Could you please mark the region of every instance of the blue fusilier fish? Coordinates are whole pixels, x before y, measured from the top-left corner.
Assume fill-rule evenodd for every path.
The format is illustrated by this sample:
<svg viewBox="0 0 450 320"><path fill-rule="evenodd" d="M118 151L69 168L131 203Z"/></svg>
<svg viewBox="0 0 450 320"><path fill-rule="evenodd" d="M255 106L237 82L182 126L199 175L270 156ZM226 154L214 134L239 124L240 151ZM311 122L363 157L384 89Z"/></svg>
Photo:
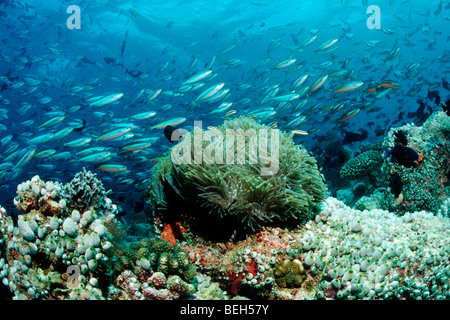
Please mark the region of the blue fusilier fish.
<svg viewBox="0 0 450 320"><path fill-rule="evenodd" d="M212 72L212 70L209 70L202 72L195 75L191 77L185 81L184 80L183 85L186 85L196 83L200 81L201 81L209 76Z"/></svg>
<svg viewBox="0 0 450 320"><path fill-rule="evenodd" d="M220 83L210 87L206 90L200 95L195 99L194 103L204 102L208 100L208 99L212 97L216 94L223 88L225 84L224 83Z"/></svg>
<svg viewBox="0 0 450 320"><path fill-rule="evenodd" d="M116 93L103 97L97 97L89 100L90 105L93 106L102 106L113 103L114 102L120 99L124 94L122 93Z"/></svg>

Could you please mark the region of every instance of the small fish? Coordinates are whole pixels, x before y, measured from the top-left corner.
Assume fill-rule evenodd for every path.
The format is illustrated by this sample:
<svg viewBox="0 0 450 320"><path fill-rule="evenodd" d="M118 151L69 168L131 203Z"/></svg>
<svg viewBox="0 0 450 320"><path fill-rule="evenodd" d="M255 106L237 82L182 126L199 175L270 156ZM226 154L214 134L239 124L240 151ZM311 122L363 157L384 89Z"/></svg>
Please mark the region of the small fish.
<svg viewBox="0 0 450 320"><path fill-rule="evenodd" d="M125 38L122 43L121 48L121 58L123 58L123 55L125 50L127 38L128 33L128 29L125 36Z"/></svg>
<svg viewBox="0 0 450 320"><path fill-rule="evenodd" d="M182 83L184 85L186 85L196 83L201 81L208 77L208 76L212 74L212 70L208 70L199 73L193 76L192 76Z"/></svg>
<svg viewBox="0 0 450 320"><path fill-rule="evenodd" d="M106 63L112 66L121 66L122 68L124 67L123 62L122 64L119 60L112 57L105 57L104 60Z"/></svg>
<svg viewBox="0 0 450 320"><path fill-rule="evenodd" d="M126 69L125 73L126 73L135 78L138 78L142 76L143 74L144 73L138 70L130 70Z"/></svg>
<svg viewBox="0 0 450 320"><path fill-rule="evenodd" d="M391 35L395 32L393 30L385 27L381 27L381 31L387 35Z"/></svg>
<svg viewBox="0 0 450 320"><path fill-rule="evenodd" d="M360 129L359 132L361 133L355 132L350 132L346 131L342 140L342 144L346 145L351 144L355 142L358 142L366 140L368 136L368 131L364 130L365 129Z"/></svg>
<svg viewBox="0 0 450 320"><path fill-rule="evenodd" d="M119 172L123 172L128 170L126 166L125 165L115 164L103 164L97 167L97 168L103 171L116 173Z"/></svg>
<svg viewBox="0 0 450 320"><path fill-rule="evenodd" d="M106 141L119 138L127 133L132 130L132 127L130 126L125 126L127 127L122 127L111 131L104 134L98 137L97 140L104 141Z"/></svg>
<svg viewBox="0 0 450 320"><path fill-rule="evenodd" d="M18 82L17 82L12 85L11 86L12 89L18 89L22 87L22 86L26 84L25 83L24 81L20 81Z"/></svg>
<svg viewBox="0 0 450 320"><path fill-rule="evenodd" d="M280 62L271 67L271 69L281 69L286 68L290 66L296 62L298 60L294 58L290 59L287 59Z"/></svg>
<svg viewBox="0 0 450 320"><path fill-rule="evenodd" d="M434 12L434 14L436 17L437 18L441 12L442 10L443 5L443 1L440 1L439 5L438 6Z"/></svg>
<svg viewBox="0 0 450 320"><path fill-rule="evenodd" d="M300 135L308 135L308 132L303 130L297 129L296 130L292 130L291 133L293 135L297 134Z"/></svg>
<svg viewBox="0 0 450 320"><path fill-rule="evenodd" d="M56 116L52 118L40 125L38 127L39 130L49 127L55 126L61 123L65 118L65 116L63 115L61 116Z"/></svg>
<svg viewBox="0 0 450 320"><path fill-rule="evenodd" d="M282 102L290 102L295 100L299 98L300 98L300 94L296 93L290 93L292 94L288 94L279 96L272 97L271 99L275 101Z"/></svg>
<svg viewBox="0 0 450 320"><path fill-rule="evenodd" d="M235 110L231 110L227 112L224 117L229 117L237 113L237 111Z"/></svg>
<svg viewBox="0 0 450 320"><path fill-rule="evenodd" d="M298 126L305 123L307 120L306 116L301 115L295 118L285 125L285 128L290 128Z"/></svg>
<svg viewBox="0 0 450 320"><path fill-rule="evenodd" d="M60 130L54 133L53 138L53 140L58 140L64 138L70 134L75 129L72 127L67 127L65 128Z"/></svg>
<svg viewBox="0 0 450 320"><path fill-rule="evenodd" d="M379 99L383 98L387 96L389 99L389 94L391 93L393 89L392 88L388 88L382 91L377 95L376 96L376 97L374 98Z"/></svg>
<svg viewBox="0 0 450 320"><path fill-rule="evenodd" d="M224 89L219 91L211 97L203 101L203 102L212 103L217 102L221 100L223 100L229 97L231 93L230 94L230 89Z"/></svg>
<svg viewBox="0 0 450 320"><path fill-rule="evenodd" d="M24 79L27 85L34 86L35 86L39 85L42 81L37 79L31 78L29 78L25 77Z"/></svg>
<svg viewBox="0 0 450 320"><path fill-rule="evenodd" d="M47 158L55 154L56 154L57 150L55 149L49 149L38 152L33 157L33 158L38 159L42 159Z"/></svg>
<svg viewBox="0 0 450 320"><path fill-rule="evenodd" d="M37 164L36 166L40 169L48 170L49 171L54 170L56 169L56 165L52 164Z"/></svg>
<svg viewBox="0 0 450 320"><path fill-rule="evenodd" d="M298 47L298 49L301 49L307 46L313 42L315 39L316 41L317 35L314 35L309 38L303 41Z"/></svg>
<svg viewBox="0 0 450 320"><path fill-rule="evenodd" d="M213 96L224 87L225 84L224 83L220 83L210 87L206 90L194 100L194 103L197 103L202 102Z"/></svg>
<svg viewBox="0 0 450 320"><path fill-rule="evenodd" d="M320 51L328 51L333 48L337 43L340 40L338 39L333 39L324 43L315 50L315 54L316 53Z"/></svg>
<svg viewBox="0 0 450 320"><path fill-rule="evenodd" d="M222 104L217 107L217 108L210 112L211 114L218 113L225 111L230 108L233 104L232 102L223 102Z"/></svg>
<svg viewBox="0 0 450 320"><path fill-rule="evenodd" d="M149 142L140 142L138 143L134 143L126 145L120 148L121 151L135 151L144 149L149 147L153 144Z"/></svg>
<svg viewBox="0 0 450 320"><path fill-rule="evenodd" d="M354 81L340 87L333 92L336 93L340 93L352 91L360 87L365 83L361 81Z"/></svg>
<svg viewBox="0 0 450 320"><path fill-rule="evenodd" d="M40 104L44 104L42 105L50 103L52 100L52 98L45 96L47 97L42 97L42 98L38 100Z"/></svg>
<svg viewBox="0 0 450 320"><path fill-rule="evenodd" d="M3 162L5 163L0 163L0 170L4 170L13 168L14 166L15 165L11 162Z"/></svg>
<svg viewBox="0 0 450 320"><path fill-rule="evenodd" d="M76 153L78 156L83 157L93 154L103 152L107 150L107 148L105 147L91 147L82 150Z"/></svg>
<svg viewBox="0 0 450 320"><path fill-rule="evenodd" d="M24 167L33 157L36 152L36 147L29 147L23 150L25 150L25 151L22 157L17 163L14 167L13 169L16 169Z"/></svg>
<svg viewBox="0 0 450 320"><path fill-rule="evenodd" d="M60 152L50 156L48 159L49 161L56 160L67 160L71 158L72 156L71 152L67 151L63 151L65 152Z"/></svg>
<svg viewBox="0 0 450 320"><path fill-rule="evenodd" d="M186 118L182 117L177 117L179 118L174 118L157 124L151 127L151 129L161 129L165 128L170 125L173 126L175 126L182 123L186 121Z"/></svg>
<svg viewBox="0 0 450 320"><path fill-rule="evenodd" d="M358 108L354 108L356 109L350 110L350 111L346 113L337 120L338 123L340 123L350 119L355 116L355 115L359 113L360 109Z"/></svg>
<svg viewBox="0 0 450 320"><path fill-rule="evenodd" d="M323 84L324 84L328 77L328 75L324 75L315 82L311 87L309 91L309 92L313 92L320 88Z"/></svg>
<svg viewBox="0 0 450 320"><path fill-rule="evenodd" d="M146 111L148 112L144 112L137 114L136 114L130 117L131 119L136 120L143 120L147 119L156 115L156 112L154 111Z"/></svg>
<svg viewBox="0 0 450 320"><path fill-rule="evenodd" d="M393 59L399 54L401 47L397 47L393 49L383 61L384 61L385 64L388 61Z"/></svg>
<svg viewBox="0 0 450 320"><path fill-rule="evenodd" d="M27 143L31 145L45 143L50 141L53 140L54 136L54 133L47 133L39 136L37 136L28 140L27 139Z"/></svg>
<svg viewBox="0 0 450 320"><path fill-rule="evenodd" d="M144 103L147 104L154 100L161 94L162 90L163 89L159 89L155 90L151 92L150 93L148 97L144 100Z"/></svg>
<svg viewBox="0 0 450 320"><path fill-rule="evenodd" d="M86 156L83 157L79 159L79 161L84 162L91 162L104 161L108 161L105 159L109 159L111 156L112 155L111 152L105 151L106 152L101 152Z"/></svg>
<svg viewBox="0 0 450 320"><path fill-rule="evenodd" d="M98 100L97 98L93 101L89 101L90 105L93 106L102 106L113 103L123 97L124 94L122 93L115 93L110 95L102 97L98 97Z"/></svg>
<svg viewBox="0 0 450 320"><path fill-rule="evenodd" d="M386 88L398 89L399 87L400 89L400 85L390 80L385 80L378 83L378 86Z"/></svg>
<svg viewBox="0 0 450 320"><path fill-rule="evenodd" d="M72 122L69 123L69 126L73 127L73 131L77 132L81 132L86 126L87 122L85 121L87 120L81 119L81 123L80 120L76 120Z"/></svg>
<svg viewBox="0 0 450 320"><path fill-rule="evenodd" d="M92 140L92 138L79 138L81 139L77 139L66 143L63 145L71 148L75 148L83 146L90 143Z"/></svg>
<svg viewBox="0 0 450 320"><path fill-rule="evenodd" d="M293 90L300 86L305 82L308 77L308 74L306 74L302 76L295 80L290 89L291 90Z"/></svg>
<svg viewBox="0 0 450 320"><path fill-rule="evenodd" d="M384 42L380 40L370 40L372 41L368 41L366 42L367 46L372 47L376 47L383 44Z"/></svg>
<svg viewBox="0 0 450 320"><path fill-rule="evenodd" d="M390 191L394 196L397 199L402 191L403 185L403 183L399 174L396 172L391 176L389 184Z"/></svg>
<svg viewBox="0 0 450 320"><path fill-rule="evenodd" d="M417 166L417 162L419 159L419 154L413 149L412 148L401 145L398 144L388 151L384 152L386 157L390 156L393 162L395 162L408 168L415 167Z"/></svg>
<svg viewBox="0 0 450 320"><path fill-rule="evenodd" d="M2 146L5 146L12 140L13 136L14 135L9 135L7 136L3 138L2 138L0 142Z"/></svg>

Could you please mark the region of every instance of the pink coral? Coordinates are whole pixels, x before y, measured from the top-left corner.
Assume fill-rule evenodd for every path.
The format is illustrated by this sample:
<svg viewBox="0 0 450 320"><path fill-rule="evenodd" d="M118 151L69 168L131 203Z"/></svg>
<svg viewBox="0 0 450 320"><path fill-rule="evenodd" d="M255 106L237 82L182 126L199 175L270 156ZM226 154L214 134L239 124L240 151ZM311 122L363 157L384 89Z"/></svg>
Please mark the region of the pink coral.
<svg viewBox="0 0 450 320"><path fill-rule="evenodd" d="M167 289L161 289L159 290L155 288L151 287L148 287L143 289L143 294L146 299L155 300L174 300L174 298L170 291Z"/></svg>
<svg viewBox="0 0 450 320"><path fill-rule="evenodd" d="M155 288L159 289L165 287L166 285L166 278L164 274L160 272L155 272L152 276L148 278L148 282L152 284Z"/></svg>

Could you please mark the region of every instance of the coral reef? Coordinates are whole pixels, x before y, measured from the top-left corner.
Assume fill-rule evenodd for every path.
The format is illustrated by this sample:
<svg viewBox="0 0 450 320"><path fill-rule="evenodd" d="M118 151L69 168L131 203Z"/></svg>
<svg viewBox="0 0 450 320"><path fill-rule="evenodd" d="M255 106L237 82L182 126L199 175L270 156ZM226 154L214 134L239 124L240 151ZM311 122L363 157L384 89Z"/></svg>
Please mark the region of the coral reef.
<svg viewBox="0 0 450 320"><path fill-rule="evenodd" d="M17 186L17 195L14 201L21 214L15 222L1 207L1 228L2 240L5 251L2 260L2 268L1 277L4 284L8 286L16 299L66 299L70 298L87 299L101 299L105 297L104 293L107 269L107 252L112 247L105 225L115 220L117 208L109 199L105 198L103 207L99 208L99 202L88 202L96 205L87 205L83 211L66 206L69 201L62 192L62 186L56 182L42 181L38 175L29 180Z"/></svg>
<svg viewBox="0 0 450 320"><path fill-rule="evenodd" d="M450 168L450 119L444 112L440 111L431 115L420 128L410 123L398 128L391 128L384 140L378 145L375 153L374 149L365 152L348 161L341 170L341 177L348 179L363 179L368 189L373 192L372 201L376 202L376 207L403 214L410 212L424 210L435 212L439 210L443 202L450 194L450 190L448 186L448 175ZM408 144L408 154L402 150L393 157L391 153L398 138L399 132L402 132L402 140ZM411 153L417 158L409 164L406 158L410 157ZM360 207L364 206L360 201L367 203L367 199L362 199L354 205ZM384 157L380 150L384 150L386 153ZM377 196L381 192L384 196Z"/></svg>
<svg viewBox="0 0 450 320"><path fill-rule="evenodd" d="M328 198L324 204L320 214L300 228L287 232L279 228L266 228L242 241L235 244L227 243L222 246L201 242L197 237L180 244L191 252L191 261L197 265L203 274L208 274L213 282L219 283L222 289L234 295L241 294L251 298L288 299L411 299L450 299L449 281L450 271L448 264L450 253L450 220L446 217L422 211L406 214L401 217L393 213L379 209L360 211L349 207L334 198ZM295 273L289 275L286 269L290 269ZM290 282L284 282L290 276Z"/></svg>
<svg viewBox="0 0 450 320"><path fill-rule="evenodd" d="M152 180L146 194L150 205L154 211L157 218L163 223L181 222L199 234L211 239L222 240L230 237L234 232L241 234L262 226L276 224L293 225L306 222L313 217L318 204L324 199L327 190L314 158L301 146L295 145L292 139L284 133L259 124L251 118L240 117L224 123L211 131L218 136L227 137L226 142L219 138L209 145L204 138L199 146L195 141L196 137L211 134L196 127L188 134L154 167ZM197 151L211 149L211 145L220 148L215 151L215 161L196 163ZM184 162L175 163L173 157L174 150L184 150ZM260 132L265 132L269 141L276 140L275 144L256 139ZM268 155L264 156L260 149L264 143L271 149L270 162ZM260 174L268 164L278 169L267 175ZM225 159L219 155L221 149L228 151ZM230 131L237 135L236 144ZM190 156L186 150L194 150ZM228 139L231 135L232 144ZM245 159L240 158L240 153Z"/></svg>
<svg viewBox="0 0 450 320"><path fill-rule="evenodd" d="M117 278L117 282L116 287L111 286L109 292L111 298L118 300L176 300L189 298L195 291L195 286L184 281L178 275L173 275L166 277L162 272L147 272L137 275L129 270L124 270Z"/></svg>
<svg viewBox="0 0 450 320"><path fill-rule="evenodd" d="M13 299L106 299L149 300L208 299L224 300L249 299L299 300L304 299L401 299L450 300L450 221L448 217L450 198L446 198L436 212L416 211L401 215L377 208L374 203L382 200L384 191L378 190L373 197L362 196L359 207L366 206L363 210L348 207L343 202L331 197L322 202L315 217L297 228L263 227L241 239L223 242L210 242L187 229L182 230L176 245L164 239L149 237L133 243L128 242L124 225L117 220L117 207L104 197L102 207L88 207L82 212L66 205L69 201L61 193L61 185L51 181L44 182L37 176L19 185L15 204L23 212L15 219L7 214L5 208L0 208L1 255L0 260L0 279L13 295Z"/></svg>
<svg viewBox="0 0 450 320"><path fill-rule="evenodd" d="M16 221L1 208L1 242L5 249L0 260L1 271L0 276L4 285L8 286L16 299L109 299L113 298L176 299L192 295L195 290L196 267L189 260L189 256L186 251L163 239L152 238L128 245L126 241L126 228L116 217L118 209L107 196L101 183L89 172L84 171L75 177L73 181L65 186L66 193L59 183L41 180L38 176L18 185L15 203L21 213ZM69 207L75 193L83 198L83 206ZM137 277L142 283L141 296L133 290ZM93 196L89 199L76 192L67 192L67 190L82 190ZM97 191L93 190L92 186L99 187ZM76 188L76 186L89 186L91 187ZM83 177L88 181L81 181Z"/></svg>

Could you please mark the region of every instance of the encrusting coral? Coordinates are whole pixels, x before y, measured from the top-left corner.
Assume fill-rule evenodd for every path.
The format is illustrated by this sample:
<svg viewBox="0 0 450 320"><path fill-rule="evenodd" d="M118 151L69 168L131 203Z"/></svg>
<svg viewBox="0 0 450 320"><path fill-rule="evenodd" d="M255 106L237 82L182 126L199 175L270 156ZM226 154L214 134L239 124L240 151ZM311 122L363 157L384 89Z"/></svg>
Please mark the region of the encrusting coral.
<svg viewBox="0 0 450 320"><path fill-rule="evenodd" d="M291 137L282 132L257 123L253 118L240 117L224 123L213 130L213 135L227 137L227 140L218 138L208 142L203 139L200 145L196 144L196 137L201 135L205 136L211 133L196 127L190 134L185 135L179 143L172 148L170 153L153 169L153 178L146 193L150 205L158 219L165 223L180 221L203 236L213 239L224 239L234 232L247 231L266 225L281 224L288 222L304 223L314 216L314 212L320 202L325 199L327 189L314 158L300 145L295 145ZM216 161L197 163L195 158L199 149L210 150L212 146L217 147L214 156ZM185 162L175 163L173 153L177 150L194 150L190 155L183 154ZM277 168L271 174L263 175L261 170L268 169L267 164ZM256 136L262 132L267 132L267 141L257 140ZM227 150L226 159L224 160L217 150ZM231 144L228 139L230 131L236 135L236 144L233 135ZM261 149L264 143L269 150L265 156ZM245 158L239 158L243 151Z"/></svg>

